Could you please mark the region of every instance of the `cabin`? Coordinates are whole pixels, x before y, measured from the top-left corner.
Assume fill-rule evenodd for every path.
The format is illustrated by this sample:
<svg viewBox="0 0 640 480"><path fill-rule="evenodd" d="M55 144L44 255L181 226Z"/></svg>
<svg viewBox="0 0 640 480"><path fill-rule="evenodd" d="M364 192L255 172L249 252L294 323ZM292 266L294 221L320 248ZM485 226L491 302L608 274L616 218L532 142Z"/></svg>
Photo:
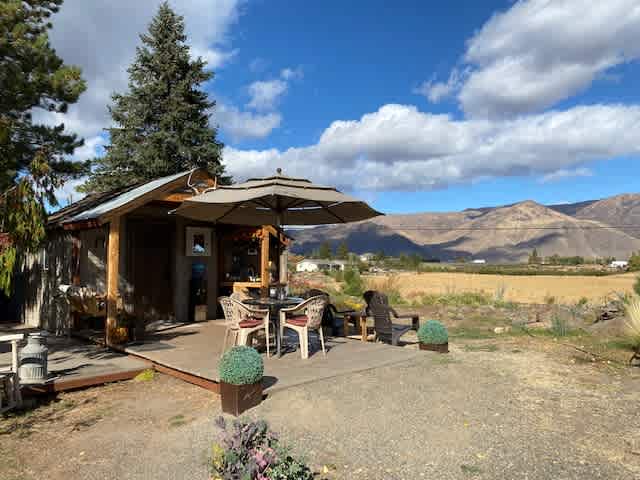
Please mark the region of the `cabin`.
<svg viewBox="0 0 640 480"><path fill-rule="evenodd" d="M240 226L190 220L172 213L184 200L216 186L216 180L203 170L192 170L112 191L88 196L50 215L47 227L47 238L40 252L25 257L18 270L15 280L15 292L11 300L14 319L28 326L56 331L87 328L83 318L70 315L68 303L60 292L60 286L73 285L82 287L96 296L91 328L104 328L109 344L109 331L124 314L146 321L184 322L219 318L217 297L242 289L266 293L270 284L287 282L287 250L290 240L281 230L273 226Z"/></svg>

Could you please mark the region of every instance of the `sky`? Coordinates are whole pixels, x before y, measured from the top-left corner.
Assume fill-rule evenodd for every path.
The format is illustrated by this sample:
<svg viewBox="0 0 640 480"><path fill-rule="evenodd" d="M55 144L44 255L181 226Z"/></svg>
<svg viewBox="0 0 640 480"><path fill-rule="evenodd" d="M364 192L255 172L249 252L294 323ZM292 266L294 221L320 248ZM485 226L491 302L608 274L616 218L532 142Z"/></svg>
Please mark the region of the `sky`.
<svg viewBox="0 0 640 480"><path fill-rule="evenodd" d="M573 202L640 190L637 179L640 175L640 1L636 0L521 0L385 1L173 0L172 7L185 18L192 55L204 57L216 77L204 87L217 104L210 118L224 144L223 162L236 181L273 174L278 166L288 175L335 186L370 202L375 208L388 213L460 210L466 208L507 204L530 199L547 204ZM64 122L67 130L85 137L85 145L73 155L79 160L102 154L108 139L103 130L111 124L107 111L111 93L127 90L127 68L160 0L66 0L54 18L50 41L66 62L81 66L89 89L66 115L37 114L42 122ZM71 181L61 193L61 200L80 198Z"/></svg>

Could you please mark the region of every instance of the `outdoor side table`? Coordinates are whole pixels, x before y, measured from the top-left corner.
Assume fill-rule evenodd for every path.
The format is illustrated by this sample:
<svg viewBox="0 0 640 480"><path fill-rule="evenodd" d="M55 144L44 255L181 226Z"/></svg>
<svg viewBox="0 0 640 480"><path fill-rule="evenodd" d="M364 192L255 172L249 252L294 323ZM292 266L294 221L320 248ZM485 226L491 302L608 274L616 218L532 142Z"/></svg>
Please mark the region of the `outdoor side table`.
<svg viewBox="0 0 640 480"><path fill-rule="evenodd" d="M275 334L276 340L276 351L279 358L281 355L281 346L282 340L280 336L280 319L279 314L281 309L287 307L298 305L304 301L304 299L296 297L287 297L283 299L264 297L259 298L250 298L243 300L243 303L264 308L268 308L270 312L270 321L273 322L276 328Z"/></svg>

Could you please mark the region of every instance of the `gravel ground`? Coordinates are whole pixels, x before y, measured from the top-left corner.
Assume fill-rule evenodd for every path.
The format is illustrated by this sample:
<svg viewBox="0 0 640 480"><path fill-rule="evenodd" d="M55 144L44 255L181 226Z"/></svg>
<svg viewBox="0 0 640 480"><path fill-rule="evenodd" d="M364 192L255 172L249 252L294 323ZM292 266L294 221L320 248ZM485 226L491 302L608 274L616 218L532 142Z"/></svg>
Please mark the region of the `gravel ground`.
<svg viewBox="0 0 640 480"><path fill-rule="evenodd" d="M637 414L640 397L640 373L630 370L580 362L552 351L527 350L506 341L483 351L476 348L454 348L450 355L427 354L415 361L314 383L278 392L252 411L250 417L263 418L317 469L328 466L327 478L362 479L406 479L427 478L450 479L640 479L640 419ZM20 417L0 421L0 478L100 479L207 479L207 457L216 429L212 421L220 410L217 398L196 387L162 376L150 382L130 382L66 394L58 401Z"/></svg>

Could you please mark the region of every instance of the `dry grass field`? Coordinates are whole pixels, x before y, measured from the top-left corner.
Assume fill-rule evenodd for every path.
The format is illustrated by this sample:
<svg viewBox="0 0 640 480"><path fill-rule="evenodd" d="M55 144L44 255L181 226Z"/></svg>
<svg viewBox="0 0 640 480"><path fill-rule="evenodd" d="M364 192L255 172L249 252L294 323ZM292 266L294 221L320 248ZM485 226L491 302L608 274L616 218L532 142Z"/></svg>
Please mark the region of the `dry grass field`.
<svg viewBox="0 0 640 480"><path fill-rule="evenodd" d="M481 292L492 295L500 295L502 300L520 303L532 303L539 304L551 302L566 304L572 304L586 298L590 303L600 303L618 293L632 293L637 274L631 273L599 277L591 276L521 276L457 273L403 273L395 275L395 284L403 297L408 299L424 294L435 294L442 295L469 292ZM385 276L375 276L366 278L369 286L386 280Z"/></svg>

